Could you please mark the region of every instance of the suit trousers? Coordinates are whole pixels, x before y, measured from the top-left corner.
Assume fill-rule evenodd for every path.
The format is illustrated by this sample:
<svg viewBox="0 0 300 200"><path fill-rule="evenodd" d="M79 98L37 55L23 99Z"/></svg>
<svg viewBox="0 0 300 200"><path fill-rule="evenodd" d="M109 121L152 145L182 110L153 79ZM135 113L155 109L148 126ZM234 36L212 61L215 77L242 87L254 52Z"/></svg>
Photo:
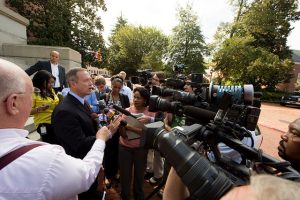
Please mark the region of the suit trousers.
<svg viewBox="0 0 300 200"><path fill-rule="evenodd" d="M144 179L144 174L146 165L147 157L147 151L146 149L141 147L137 148L131 148L120 145L119 148L119 162L122 163L120 170L121 195L122 200L129 200L130 198L130 193L132 177L133 177L133 191L134 199L136 200L140 200L144 199L143 185ZM131 173L133 172L134 174Z"/></svg>

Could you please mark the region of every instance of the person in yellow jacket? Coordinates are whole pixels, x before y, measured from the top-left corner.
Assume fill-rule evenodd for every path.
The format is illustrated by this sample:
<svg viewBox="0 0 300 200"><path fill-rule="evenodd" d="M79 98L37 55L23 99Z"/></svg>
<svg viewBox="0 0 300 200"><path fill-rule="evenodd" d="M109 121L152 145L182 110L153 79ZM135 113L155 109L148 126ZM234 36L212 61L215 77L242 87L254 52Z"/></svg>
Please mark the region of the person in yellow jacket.
<svg viewBox="0 0 300 200"><path fill-rule="evenodd" d="M51 116L54 109L59 102L59 98L55 93L53 87L55 81L55 77L52 74L45 70L39 70L34 76L32 80L35 91L33 94L32 101L33 100L31 113L34 117L34 123L36 128L42 139L42 141L53 144L58 144L56 139L54 133L53 127L51 123Z"/></svg>

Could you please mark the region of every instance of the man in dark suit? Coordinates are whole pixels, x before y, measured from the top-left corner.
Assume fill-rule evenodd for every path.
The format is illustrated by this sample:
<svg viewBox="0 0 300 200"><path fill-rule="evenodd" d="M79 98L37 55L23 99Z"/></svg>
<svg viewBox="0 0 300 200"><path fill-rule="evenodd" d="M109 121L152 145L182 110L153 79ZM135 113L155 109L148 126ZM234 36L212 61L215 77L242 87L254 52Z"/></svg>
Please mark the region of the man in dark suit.
<svg viewBox="0 0 300 200"><path fill-rule="evenodd" d="M55 82L54 87L53 87L56 93L60 91L64 88L67 87L65 75L65 70L62 66L58 64L59 58L59 52L55 51L52 51L50 54L50 60L48 61L39 61L35 64L24 71L29 75L29 76L40 70L45 70L51 73L56 78Z"/></svg>
<svg viewBox="0 0 300 200"><path fill-rule="evenodd" d="M82 159L88 152L91 148L96 139L95 135L97 131L97 124L89 107L85 102L84 97L89 94L90 94L93 89L93 84L91 78L89 74L85 69L81 68L76 68L69 71L66 76L68 83L70 87L70 91L64 99L57 106L54 110L52 116L52 123L54 128L54 132L57 138L61 145L65 148L66 153L74 157ZM89 191L86 192L79 195L79 199L90 199L94 195L95 188L98 185L93 184Z"/></svg>

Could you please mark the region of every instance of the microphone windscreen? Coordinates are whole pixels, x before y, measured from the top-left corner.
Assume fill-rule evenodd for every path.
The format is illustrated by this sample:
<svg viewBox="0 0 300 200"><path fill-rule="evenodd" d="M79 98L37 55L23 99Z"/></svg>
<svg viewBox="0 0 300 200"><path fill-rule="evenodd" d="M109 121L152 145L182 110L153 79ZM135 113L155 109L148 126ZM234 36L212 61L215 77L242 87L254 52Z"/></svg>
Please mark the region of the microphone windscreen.
<svg viewBox="0 0 300 200"><path fill-rule="evenodd" d="M109 110L108 108L104 108L103 110L104 114L106 114L110 111Z"/></svg>
<svg viewBox="0 0 300 200"><path fill-rule="evenodd" d="M205 125L209 123L211 119L212 120L213 120L216 114L215 112L208 110L192 106L184 106L184 114L197 120L197 123L200 123L201 125Z"/></svg>
<svg viewBox="0 0 300 200"><path fill-rule="evenodd" d="M132 118L137 118L137 117L133 115L127 110L115 105L113 105L113 108L118 111L121 112L121 113L126 115L129 116L134 117Z"/></svg>

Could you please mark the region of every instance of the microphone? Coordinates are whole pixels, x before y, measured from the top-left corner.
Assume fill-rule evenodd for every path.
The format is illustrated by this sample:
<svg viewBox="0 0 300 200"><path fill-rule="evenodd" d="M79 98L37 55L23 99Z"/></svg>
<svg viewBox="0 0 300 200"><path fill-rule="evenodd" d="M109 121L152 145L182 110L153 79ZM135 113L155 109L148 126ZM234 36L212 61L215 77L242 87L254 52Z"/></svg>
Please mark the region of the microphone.
<svg viewBox="0 0 300 200"><path fill-rule="evenodd" d="M116 105L113 105L113 108L118 111L122 113L122 114L126 114L124 115L130 116L136 119L137 117L133 115L128 111Z"/></svg>
<svg viewBox="0 0 300 200"><path fill-rule="evenodd" d="M188 116L196 119L201 125L205 125L209 123L209 122L215 118L216 113L212 111L196 107L192 106L183 106L184 110L184 114Z"/></svg>
<svg viewBox="0 0 300 200"><path fill-rule="evenodd" d="M98 115L95 113L91 113L91 115L90 115L92 119L96 122L98 128L100 128L100 121Z"/></svg>

